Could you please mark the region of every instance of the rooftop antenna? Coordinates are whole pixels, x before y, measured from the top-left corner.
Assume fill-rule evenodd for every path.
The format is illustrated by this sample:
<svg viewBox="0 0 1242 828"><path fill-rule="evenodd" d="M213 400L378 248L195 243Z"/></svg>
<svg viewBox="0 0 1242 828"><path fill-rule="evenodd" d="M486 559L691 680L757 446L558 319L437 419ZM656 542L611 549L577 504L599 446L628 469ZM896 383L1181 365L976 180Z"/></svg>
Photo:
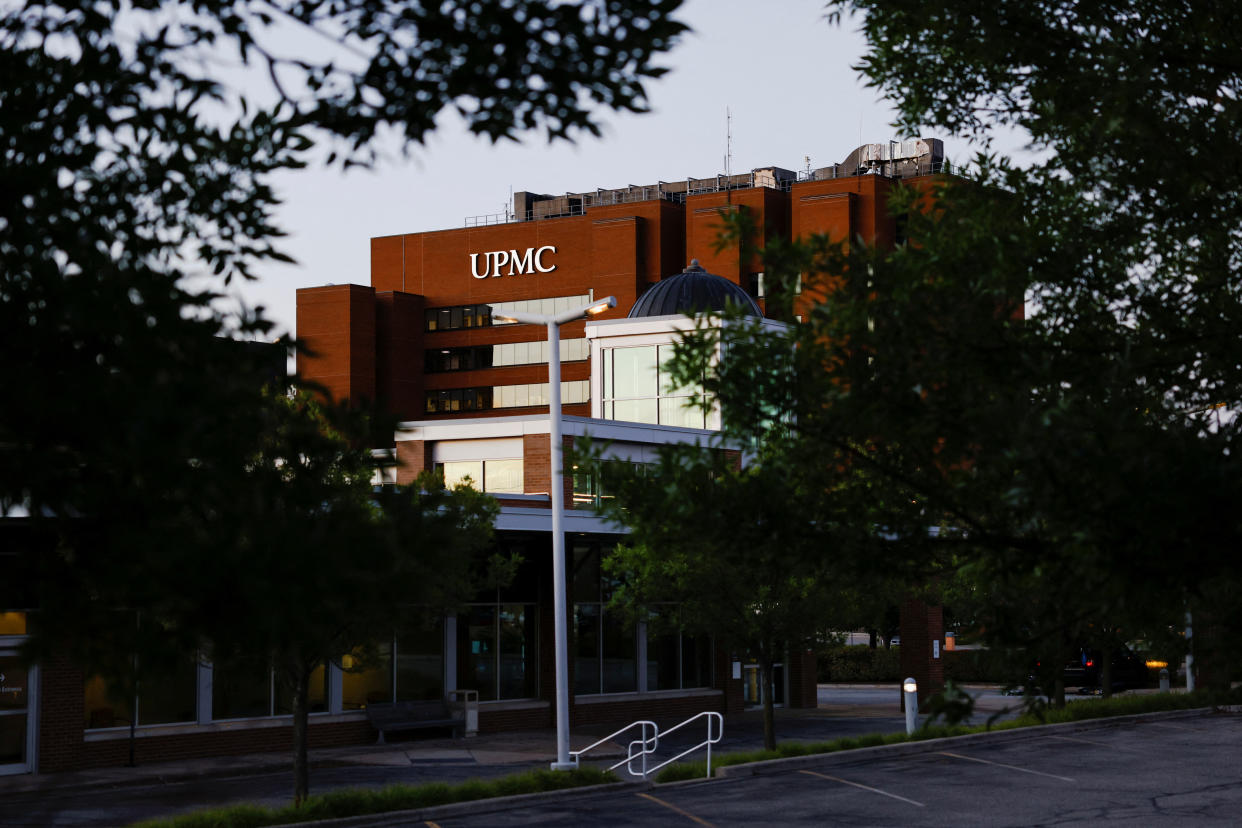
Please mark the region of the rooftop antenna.
<svg viewBox="0 0 1242 828"><path fill-rule="evenodd" d="M811 177L812 171L811 160L809 155L804 155L805 173L805 177L808 181Z"/></svg>
<svg viewBox="0 0 1242 828"><path fill-rule="evenodd" d="M731 146L731 110L726 106L726 144L725 173L727 178L731 177L731 161L732 157Z"/></svg>

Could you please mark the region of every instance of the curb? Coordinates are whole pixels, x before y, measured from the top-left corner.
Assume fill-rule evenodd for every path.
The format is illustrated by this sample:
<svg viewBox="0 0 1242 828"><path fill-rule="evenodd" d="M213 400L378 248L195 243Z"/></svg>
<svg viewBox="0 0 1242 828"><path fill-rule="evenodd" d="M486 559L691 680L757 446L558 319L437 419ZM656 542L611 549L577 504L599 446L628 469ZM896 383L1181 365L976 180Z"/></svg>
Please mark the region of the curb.
<svg viewBox="0 0 1242 828"><path fill-rule="evenodd" d="M1046 734L1050 731L1057 733L1073 733L1146 721L1199 717L1218 709L1232 713L1235 709L1206 707L1179 710L1096 718L1073 722L1039 725L886 745L759 761L716 768L715 778L741 777L771 774L828 764L843 764L879 758L934 752L945 747L987 742L1019 741Z"/></svg>
<svg viewBox="0 0 1242 828"><path fill-rule="evenodd" d="M349 828L360 826L380 828L384 826L404 826L414 822L483 814L537 804L551 800L562 801L573 801L590 798L597 795L626 790L647 790L655 786L653 782L621 782L509 796L492 797L464 802L406 810L284 824L284 828Z"/></svg>

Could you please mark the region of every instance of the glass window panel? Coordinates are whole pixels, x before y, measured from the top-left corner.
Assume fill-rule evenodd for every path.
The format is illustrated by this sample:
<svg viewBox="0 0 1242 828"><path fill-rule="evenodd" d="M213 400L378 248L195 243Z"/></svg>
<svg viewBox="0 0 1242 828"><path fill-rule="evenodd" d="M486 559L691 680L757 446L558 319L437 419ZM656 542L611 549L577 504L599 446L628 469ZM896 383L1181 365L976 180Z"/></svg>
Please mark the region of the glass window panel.
<svg viewBox="0 0 1242 828"><path fill-rule="evenodd" d="M493 365L497 367L512 365L512 348L510 344L501 344L494 346L493 354Z"/></svg>
<svg viewBox="0 0 1242 828"><path fill-rule="evenodd" d="M658 393L656 356L656 346L613 349L613 396L617 398L629 398L656 397Z"/></svg>
<svg viewBox="0 0 1242 828"><path fill-rule="evenodd" d="M698 394L702 393L701 387L697 382L684 386L677 386L673 384L671 373L668 368L675 354L675 345L660 345L659 350L660 374L660 394L668 396L681 396Z"/></svg>
<svg viewBox="0 0 1242 828"><path fill-rule="evenodd" d="M680 636L675 632L666 632L658 633L649 628L647 650L647 691L679 689L680 685L678 674L680 659L678 648Z"/></svg>
<svg viewBox="0 0 1242 828"><path fill-rule="evenodd" d="M681 427L704 428L704 412L693 405L693 398L689 397L674 397L659 399L659 424Z"/></svg>
<svg viewBox="0 0 1242 828"><path fill-rule="evenodd" d="M484 465L484 491L499 493L522 493L524 489L523 472L523 459L508 459L506 460L487 460Z"/></svg>
<svg viewBox="0 0 1242 828"><path fill-rule="evenodd" d="M437 310L436 330L446 330L451 328L452 316L451 309L447 308Z"/></svg>
<svg viewBox="0 0 1242 828"><path fill-rule="evenodd" d="M450 318L448 327L451 329L457 329L463 327L463 309L460 307L456 307L449 309Z"/></svg>
<svg viewBox="0 0 1242 828"><path fill-rule="evenodd" d="M636 691L636 641L633 627L622 614L605 610L601 627L602 635L602 669L603 693L632 692Z"/></svg>
<svg viewBox="0 0 1242 828"><path fill-rule="evenodd" d="M574 639L573 680L574 693L578 695L589 695L601 693L599 638L600 604L574 604Z"/></svg>
<svg viewBox="0 0 1242 828"><path fill-rule="evenodd" d="M613 354L616 349L607 349L602 351L601 356L601 360L603 364L603 382L602 386L603 390L602 395L605 400L610 400L616 396L613 381ZM611 418L607 413L604 418Z"/></svg>
<svg viewBox="0 0 1242 828"><path fill-rule="evenodd" d="M392 648L390 640L377 646L374 653L364 660L358 652L343 656L341 660L342 671L342 703L345 710L364 709L366 704L392 702L392 683L393 677Z"/></svg>
<svg viewBox="0 0 1242 828"><path fill-rule="evenodd" d="M171 674L150 677L142 681L138 700L138 725L146 725L197 721L197 660L188 658L178 662Z"/></svg>
<svg viewBox="0 0 1242 828"><path fill-rule="evenodd" d="M454 461L443 463L443 469L446 488L451 489L462 483L468 483L472 488L481 489L483 484L483 461Z"/></svg>
<svg viewBox="0 0 1242 828"><path fill-rule="evenodd" d="M572 600L576 602L599 602L601 599L599 590L601 569L600 564L600 555L597 547L584 544L574 544L572 552L572 569L570 577Z"/></svg>
<svg viewBox="0 0 1242 828"><path fill-rule="evenodd" d="M443 623L441 618L424 613L412 613L397 630L395 669L397 701L435 700L443 697Z"/></svg>
<svg viewBox="0 0 1242 828"><path fill-rule="evenodd" d="M28 670L16 656L2 656L0 660L0 673L4 678L0 685L4 688L0 695L0 711L25 710L29 704Z"/></svg>
<svg viewBox="0 0 1242 828"><path fill-rule="evenodd" d="M321 664L311 672L308 681L308 712L315 713L327 711L327 672ZM274 692L275 699L274 710L277 715L291 715L293 711L293 688L284 682L277 676L275 681ZM145 719L146 714L140 699L140 718Z"/></svg>
<svg viewBox="0 0 1242 828"><path fill-rule="evenodd" d="M612 420L642 423L658 423L657 399L652 398L640 400L619 400L614 403Z"/></svg>
<svg viewBox="0 0 1242 828"><path fill-rule="evenodd" d="M535 680L538 673L535 648L538 641L535 626L536 604L508 604L500 606L499 619L499 698L531 698L537 695Z"/></svg>
<svg viewBox="0 0 1242 828"><path fill-rule="evenodd" d="M496 607L492 605L470 607L468 611L458 622L459 654L458 688L473 689L478 692L480 701L496 700Z"/></svg>
<svg viewBox="0 0 1242 828"><path fill-rule="evenodd" d="M25 612L0 612L0 635L25 635L27 631L27 616Z"/></svg>
<svg viewBox="0 0 1242 828"><path fill-rule="evenodd" d="M709 687L713 684L712 670L713 662L713 649L711 640L709 636L700 636L694 637L682 635L682 688Z"/></svg>
<svg viewBox="0 0 1242 828"><path fill-rule="evenodd" d="M11 764L26 764L27 726L28 715L24 714L14 714L0 717L0 765Z"/></svg>
<svg viewBox="0 0 1242 828"><path fill-rule="evenodd" d="M212 718L217 720L224 719L262 717L271 715L271 675L264 658L243 659L226 669L216 666L213 670L212 697Z"/></svg>
<svg viewBox="0 0 1242 828"><path fill-rule="evenodd" d="M526 385L513 386L515 401L515 407L524 407L530 405L530 386Z"/></svg>
<svg viewBox="0 0 1242 828"><path fill-rule="evenodd" d="M130 725L132 714L132 700L112 691L103 677L93 676L86 680L84 686L85 708L85 727L89 729L125 726Z"/></svg>

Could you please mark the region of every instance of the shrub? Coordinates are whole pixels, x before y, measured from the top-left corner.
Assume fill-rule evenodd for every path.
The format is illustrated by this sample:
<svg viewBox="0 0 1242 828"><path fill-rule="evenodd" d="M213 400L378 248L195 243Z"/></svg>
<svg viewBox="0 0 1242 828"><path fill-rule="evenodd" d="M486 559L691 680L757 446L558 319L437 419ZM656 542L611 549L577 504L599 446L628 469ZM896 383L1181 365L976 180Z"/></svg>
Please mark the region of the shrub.
<svg viewBox="0 0 1242 828"><path fill-rule="evenodd" d="M817 650L817 681L822 682L895 682L900 680L900 647L870 649L864 646L828 646Z"/></svg>

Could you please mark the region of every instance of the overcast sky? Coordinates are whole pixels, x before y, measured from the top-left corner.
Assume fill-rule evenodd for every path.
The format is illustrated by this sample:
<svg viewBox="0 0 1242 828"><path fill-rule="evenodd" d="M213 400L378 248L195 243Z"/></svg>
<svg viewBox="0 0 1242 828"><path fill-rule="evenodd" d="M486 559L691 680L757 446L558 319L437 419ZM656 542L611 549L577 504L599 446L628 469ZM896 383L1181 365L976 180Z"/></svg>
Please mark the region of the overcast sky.
<svg viewBox="0 0 1242 828"><path fill-rule="evenodd" d="M732 171L739 172L766 165L802 170L807 156L813 168L841 161L859 144L898 138L890 127L895 115L850 69L864 51L855 20L829 26L820 0L689 0L680 16L693 29L665 61L671 72L647 86L651 112L641 115L603 115L604 136L548 145L538 134L494 146L465 132L455 117L445 117L433 138L408 159L394 158L370 171L311 168L281 176L278 189L285 202L278 216L289 234L283 245L298 264L266 266L259 280L241 287L242 296L250 305L263 305L282 333L295 330L295 292L298 287L346 283L369 284L369 239L375 236L461 227L467 216L503 212L513 190L552 193L711 176L724 171L727 108L732 114ZM972 151L965 143L947 140L946 156L963 161Z"/></svg>

